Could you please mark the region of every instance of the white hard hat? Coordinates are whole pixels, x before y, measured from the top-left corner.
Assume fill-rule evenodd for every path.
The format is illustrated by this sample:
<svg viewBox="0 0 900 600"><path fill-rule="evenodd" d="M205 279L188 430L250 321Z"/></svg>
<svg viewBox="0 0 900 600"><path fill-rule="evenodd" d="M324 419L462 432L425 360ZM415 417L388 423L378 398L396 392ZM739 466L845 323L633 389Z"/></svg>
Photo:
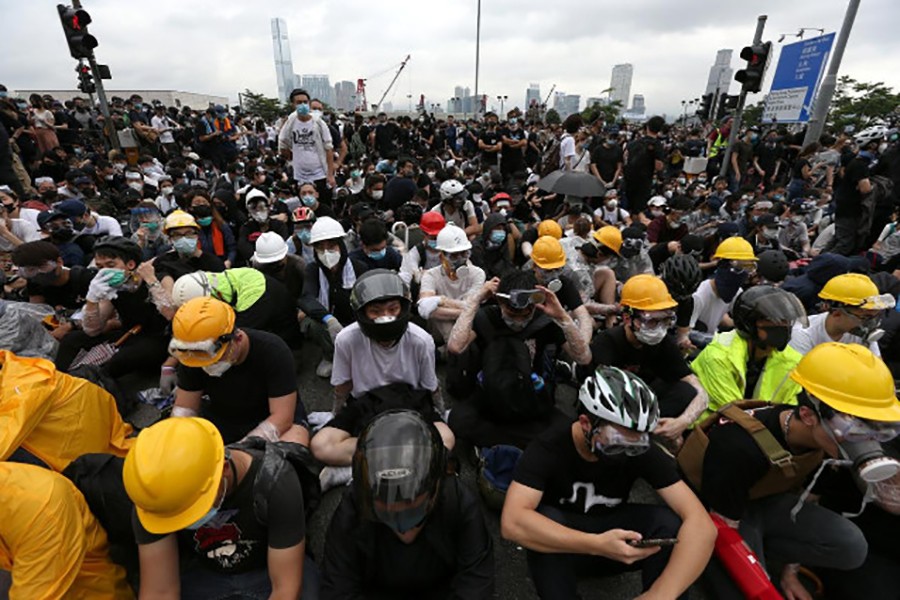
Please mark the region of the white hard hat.
<svg viewBox="0 0 900 600"><path fill-rule="evenodd" d="M262 234L258 237L255 243L255 251L252 257L253 261L258 264L267 264L277 262L283 259L288 254L288 246L282 237L277 233L270 231Z"/></svg>
<svg viewBox="0 0 900 600"><path fill-rule="evenodd" d="M667 200L665 196L660 195L656 195L649 199L648 204L650 206L654 206L659 207L667 205Z"/></svg>
<svg viewBox="0 0 900 600"><path fill-rule="evenodd" d="M457 196L464 193L465 189L462 183L454 179L450 179L443 182L440 187L440 194L441 200L446 200Z"/></svg>
<svg viewBox="0 0 900 600"><path fill-rule="evenodd" d="M316 220L311 229L310 236L310 244L314 244L320 241L343 238L345 234L344 229L338 221L330 217L321 217Z"/></svg>
<svg viewBox="0 0 900 600"><path fill-rule="evenodd" d="M198 297L209 296L211 292L211 287L206 274L203 270L197 272L186 274L178 278L173 285L172 294L172 299L176 306L180 306L192 299Z"/></svg>
<svg viewBox="0 0 900 600"><path fill-rule="evenodd" d="M436 241L436 249L444 252L451 253L464 251L472 249L472 245L463 229L454 225L447 225L438 233Z"/></svg>
<svg viewBox="0 0 900 600"><path fill-rule="evenodd" d="M252 202L258 202L259 200L263 200L268 203L268 196L263 191L253 188L246 196L245 201L245 205L249 207Z"/></svg>

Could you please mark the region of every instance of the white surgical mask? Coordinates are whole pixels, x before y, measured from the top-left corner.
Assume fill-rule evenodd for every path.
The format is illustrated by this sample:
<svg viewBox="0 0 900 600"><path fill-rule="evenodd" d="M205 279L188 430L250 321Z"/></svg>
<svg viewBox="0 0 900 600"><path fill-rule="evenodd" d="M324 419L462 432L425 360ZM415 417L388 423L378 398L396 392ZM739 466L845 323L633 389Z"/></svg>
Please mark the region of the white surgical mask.
<svg viewBox="0 0 900 600"><path fill-rule="evenodd" d="M126 185L131 188L139 192L143 190L143 183L136 181L132 181L134 182L130 182Z"/></svg>
<svg viewBox="0 0 900 600"><path fill-rule="evenodd" d="M173 187L167 186L166 187L162 187L161 190L160 190L163 196L168 196L172 194L173 192Z"/></svg>
<svg viewBox="0 0 900 600"><path fill-rule="evenodd" d="M321 251L317 251L316 253L321 263L328 268L332 268L340 262L341 254L339 250L323 250Z"/></svg>
<svg viewBox="0 0 900 600"><path fill-rule="evenodd" d="M212 377L221 377L231 368L232 364L230 361L222 360L207 366L202 367L203 371Z"/></svg>
<svg viewBox="0 0 900 600"><path fill-rule="evenodd" d="M634 331L635 336L638 341L645 345L654 346L660 344L668 333L665 327L658 327L654 329L642 328Z"/></svg>
<svg viewBox="0 0 900 600"><path fill-rule="evenodd" d="M382 199L383 195L383 190L374 190L376 191L372 191L371 195L374 200L378 200Z"/></svg>

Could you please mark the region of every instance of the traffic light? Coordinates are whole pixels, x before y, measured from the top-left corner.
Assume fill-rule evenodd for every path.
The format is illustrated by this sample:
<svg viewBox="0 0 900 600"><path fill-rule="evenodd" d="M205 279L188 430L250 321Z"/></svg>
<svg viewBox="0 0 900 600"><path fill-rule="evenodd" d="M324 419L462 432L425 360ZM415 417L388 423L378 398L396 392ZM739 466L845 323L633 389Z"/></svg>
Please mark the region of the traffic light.
<svg viewBox="0 0 900 600"><path fill-rule="evenodd" d="M737 108L739 97L740 96L724 94L720 98L716 113L716 120L720 121Z"/></svg>
<svg viewBox="0 0 900 600"><path fill-rule="evenodd" d="M97 47L98 43L95 37L87 33L86 27L91 23L91 18L87 11L60 4L57 7L70 52L71 57L78 59L92 57L93 49Z"/></svg>
<svg viewBox="0 0 900 600"><path fill-rule="evenodd" d="M710 93L701 97L700 106L696 113L699 118L704 121L709 120L711 115L712 107L712 103L714 94Z"/></svg>
<svg viewBox="0 0 900 600"><path fill-rule="evenodd" d="M80 64L76 67L76 71L78 74L79 82L78 89L82 92L88 94L92 94L96 92L96 86L94 82L90 67L85 64Z"/></svg>
<svg viewBox="0 0 900 600"><path fill-rule="evenodd" d="M742 91L749 93L760 93L763 80L769 59L772 45L770 41L761 44L745 47L741 51L740 56L743 60L747 61L747 65L745 69L740 70L735 74L734 79L742 84Z"/></svg>

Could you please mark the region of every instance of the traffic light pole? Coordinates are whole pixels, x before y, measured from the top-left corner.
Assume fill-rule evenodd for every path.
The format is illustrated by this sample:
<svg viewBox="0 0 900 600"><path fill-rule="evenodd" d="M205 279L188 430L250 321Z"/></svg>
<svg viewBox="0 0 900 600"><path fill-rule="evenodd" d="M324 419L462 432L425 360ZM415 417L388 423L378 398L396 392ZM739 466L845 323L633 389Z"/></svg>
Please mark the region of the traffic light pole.
<svg viewBox="0 0 900 600"><path fill-rule="evenodd" d="M741 124L742 114L746 99L747 94L746 90L742 89L738 98L738 103L732 121L727 147L720 170L720 176L726 176L733 151L733 146L736 141ZM766 15L759 15L756 30L754 37L753 44L755 46L762 43L762 37L767 17Z"/></svg>
<svg viewBox="0 0 900 600"><path fill-rule="evenodd" d="M118 137L113 124L110 113L109 106L96 60L92 51L91 54L87 59L93 75L96 88L96 92L100 105L100 111L104 119L103 129L109 142L115 150L119 150L120 148ZM81 0L72 0L72 6L76 9L82 9Z"/></svg>

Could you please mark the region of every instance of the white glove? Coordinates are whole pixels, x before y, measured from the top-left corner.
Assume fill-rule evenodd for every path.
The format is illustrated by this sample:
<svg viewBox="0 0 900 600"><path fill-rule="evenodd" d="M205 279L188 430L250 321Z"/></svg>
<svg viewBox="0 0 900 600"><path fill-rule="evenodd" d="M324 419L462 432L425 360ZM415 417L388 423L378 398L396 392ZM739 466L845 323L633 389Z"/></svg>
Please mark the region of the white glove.
<svg viewBox="0 0 900 600"><path fill-rule="evenodd" d="M166 366L162 367L159 382L159 387L161 392L165 397L172 393L176 384L177 377L175 367Z"/></svg>
<svg viewBox="0 0 900 600"><path fill-rule="evenodd" d="M90 302L97 303L103 300L111 300L117 297L117 293L116 289L109 285L108 281L115 271L111 269L101 269L94 277L91 281L86 296L86 300Z"/></svg>
<svg viewBox="0 0 900 600"><path fill-rule="evenodd" d="M183 417L187 418L199 416L199 412L195 410L190 408L177 406L173 406L171 414L172 417Z"/></svg>
<svg viewBox="0 0 900 600"><path fill-rule="evenodd" d="M439 307L441 300L441 296L431 296L419 299L417 306L420 316L424 319L428 320L435 310Z"/></svg>
<svg viewBox="0 0 900 600"><path fill-rule="evenodd" d="M333 343L339 333L342 331L343 327L339 321L334 317L330 317L326 323L326 327L330 335Z"/></svg>
<svg viewBox="0 0 900 600"><path fill-rule="evenodd" d="M265 420L260 423L243 438L256 437L261 438L269 442L277 442L280 437L277 428L270 422Z"/></svg>

